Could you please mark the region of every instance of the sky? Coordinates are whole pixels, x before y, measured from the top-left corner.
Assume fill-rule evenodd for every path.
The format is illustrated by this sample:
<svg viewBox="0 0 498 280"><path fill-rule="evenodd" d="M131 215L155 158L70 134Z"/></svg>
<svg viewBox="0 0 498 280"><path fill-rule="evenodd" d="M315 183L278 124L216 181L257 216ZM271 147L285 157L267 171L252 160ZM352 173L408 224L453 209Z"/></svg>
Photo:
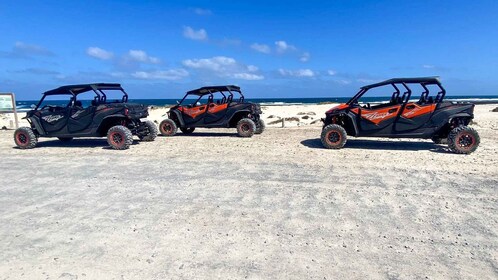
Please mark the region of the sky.
<svg viewBox="0 0 498 280"><path fill-rule="evenodd" d="M19 100L37 100L42 92L62 85L98 82L117 82L122 84L132 98L181 98L186 91L206 85L234 84L241 86L247 97L262 98L327 97L351 96L363 85L395 77L440 76L449 95L498 95L498 1L477 0L473 1L354 1L292 1L174 1L77 1L16 1L2 0L0 4L0 92L14 92Z"/></svg>

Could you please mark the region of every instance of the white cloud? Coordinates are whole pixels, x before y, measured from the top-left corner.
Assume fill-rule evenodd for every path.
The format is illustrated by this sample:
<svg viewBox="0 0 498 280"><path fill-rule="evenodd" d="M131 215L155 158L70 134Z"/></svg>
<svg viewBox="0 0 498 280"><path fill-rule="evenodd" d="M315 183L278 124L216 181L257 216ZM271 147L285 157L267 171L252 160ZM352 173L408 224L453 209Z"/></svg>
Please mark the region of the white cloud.
<svg viewBox="0 0 498 280"><path fill-rule="evenodd" d="M317 74L316 73L309 69L288 70L283 69L279 69L278 72L279 70L280 75L284 76L297 77L313 77Z"/></svg>
<svg viewBox="0 0 498 280"><path fill-rule="evenodd" d="M12 49L12 52L9 53L9 56L18 57L39 56L54 56L54 53L45 48L41 46L30 44L23 43L18 41L18 43L17 41Z"/></svg>
<svg viewBox="0 0 498 280"><path fill-rule="evenodd" d="M193 11L195 14L200 15L212 15L212 11L208 9L196 8L194 8Z"/></svg>
<svg viewBox="0 0 498 280"><path fill-rule="evenodd" d="M187 59L182 62L184 66L198 71L207 75L214 75L220 77L225 77L237 79L252 80L260 80L264 79L264 76L257 73L259 69L253 65L246 65L239 63L234 59L229 57L221 56L216 57L200 59Z"/></svg>
<svg viewBox="0 0 498 280"><path fill-rule="evenodd" d="M206 40L209 38L205 29L194 30L193 28L189 26L185 26L183 29L183 33L184 37L194 40L199 40L201 41Z"/></svg>
<svg viewBox="0 0 498 280"><path fill-rule="evenodd" d="M363 78L359 78L358 80L357 78L357 82L363 83L367 83L369 84L373 83L380 82L380 80L368 79Z"/></svg>
<svg viewBox="0 0 498 280"><path fill-rule="evenodd" d="M248 65L247 68L248 71L251 72L255 72L259 70L260 69L256 66L252 65Z"/></svg>
<svg viewBox="0 0 498 280"><path fill-rule="evenodd" d="M305 62L309 61L310 57L310 56L309 52L304 52L300 58L300 59L301 62Z"/></svg>
<svg viewBox="0 0 498 280"><path fill-rule="evenodd" d="M433 69L436 67L433 65L423 65L422 67L426 69Z"/></svg>
<svg viewBox="0 0 498 280"><path fill-rule="evenodd" d="M329 70L327 71L328 75L333 76L337 74L337 72L333 70Z"/></svg>
<svg viewBox="0 0 498 280"><path fill-rule="evenodd" d="M238 73L231 75L231 76L236 79L249 80L263 80L264 78L264 76L263 75L259 75L250 73Z"/></svg>
<svg viewBox="0 0 498 280"><path fill-rule="evenodd" d="M336 82L343 85L347 85L351 84L351 81L350 80L340 79L339 80L335 80L335 82Z"/></svg>
<svg viewBox="0 0 498 280"><path fill-rule="evenodd" d="M133 61L145 63L156 64L160 63L160 60L156 57L149 56L145 51L141 50L129 50L129 51L126 57L130 60Z"/></svg>
<svg viewBox="0 0 498 280"><path fill-rule="evenodd" d="M276 47L276 51L279 53L284 53L284 52L296 50L296 47L287 43L287 42L280 40L282 41L276 41L275 43Z"/></svg>
<svg viewBox="0 0 498 280"><path fill-rule="evenodd" d="M179 80L188 76L189 76L189 72L184 69L171 69L169 70L145 71L138 71L131 74L133 78L148 80Z"/></svg>
<svg viewBox="0 0 498 280"><path fill-rule="evenodd" d="M96 47L89 47L86 52L87 54L88 55L95 58L103 60L108 60L112 58L113 58L114 54L112 52Z"/></svg>
<svg viewBox="0 0 498 280"><path fill-rule="evenodd" d="M221 56L217 56L219 57L215 57L207 59L188 59L183 61L183 65L187 67L199 69L207 69L215 71L221 71L225 69L230 66L236 65L236 63L235 59L227 57Z"/></svg>
<svg viewBox="0 0 498 280"><path fill-rule="evenodd" d="M250 47L255 50L262 53L269 54L271 52L271 48L268 45L264 44L253 43Z"/></svg>

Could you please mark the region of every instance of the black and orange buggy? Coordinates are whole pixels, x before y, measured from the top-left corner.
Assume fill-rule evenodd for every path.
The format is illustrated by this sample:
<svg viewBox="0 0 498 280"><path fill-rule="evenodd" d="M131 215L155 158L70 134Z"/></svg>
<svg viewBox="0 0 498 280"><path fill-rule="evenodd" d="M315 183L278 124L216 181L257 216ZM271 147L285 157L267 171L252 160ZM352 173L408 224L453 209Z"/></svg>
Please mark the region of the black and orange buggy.
<svg viewBox="0 0 498 280"><path fill-rule="evenodd" d="M170 109L168 113L168 119L163 120L159 126L160 133L165 136L172 136L176 134L178 128L185 134L191 134L197 127L210 128L236 128L239 136L244 137L249 137L263 132L265 125L260 116L262 112L259 104L246 102L244 96L241 91L240 87L232 85L224 86L212 86L204 87L187 92L181 101L175 106Z"/></svg>
<svg viewBox="0 0 498 280"><path fill-rule="evenodd" d="M396 78L362 87L358 93L346 103L335 107L327 111L321 135L321 142L327 148L339 149L346 144L347 136L366 137L413 138L431 139L438 144L446 142L451 150L457 153L467 154L476 150L480 142L479 136L476 130L468 126L470 122L474 117L473 111L475 105L467 102L453 102L444 100L446 92L438 77L426 77L422 78ZM386 87L394 89L389 101L372 104L364 101L371 97L368 93L375 92L373 96L384 93ZM414 87L419 87L418 91L414 92Z"/></svg>
<svg viewBox="0 0 498 280"><path fill-rule="evenodd" d="M42 98L34 108L27 112L25 118L31 126L18 128L14 134L15 144L22 149L34 148L37 144L39 137L56 137L64 142L70 141L75 137L106 137L109 144L112 148L120 150L128 149L133 142L133 135L138 136L141 141L154 141L157 135L157 128L154 123L146 119L148 115L148 107L142 104L128 103L128 95L119 84L107 83L68 85L44 92ZM110 100L113 96L118 99Z"/></svg>

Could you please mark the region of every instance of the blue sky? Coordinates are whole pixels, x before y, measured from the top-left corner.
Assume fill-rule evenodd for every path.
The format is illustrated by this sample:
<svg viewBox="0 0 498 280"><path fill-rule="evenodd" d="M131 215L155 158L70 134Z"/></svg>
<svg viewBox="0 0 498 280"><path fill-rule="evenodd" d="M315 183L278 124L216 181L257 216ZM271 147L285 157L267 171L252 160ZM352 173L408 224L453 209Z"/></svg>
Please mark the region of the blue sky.
<svg viewBox="0 0 498 280"><path fill-rule="evenodd" d="M37 99L41 92L65 84L95 82L121 82L133 98L179 98L187 90L210 84L239 84L249 97L306 97L351 96L362 85L394 77L441 76L449 95L498 95L498 1L225 1L5 1L0 2L0 92L15 92L19 99Z"/></svg>

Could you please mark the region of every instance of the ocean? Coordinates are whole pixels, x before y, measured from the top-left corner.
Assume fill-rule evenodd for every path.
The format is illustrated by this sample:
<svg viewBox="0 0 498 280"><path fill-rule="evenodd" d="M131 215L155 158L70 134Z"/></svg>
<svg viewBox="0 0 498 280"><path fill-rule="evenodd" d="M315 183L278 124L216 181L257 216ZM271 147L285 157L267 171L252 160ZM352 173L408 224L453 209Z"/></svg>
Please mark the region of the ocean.
<svg viewBox="0 0 498 280"><path fill-rule="evenodd" d="M345 103L352 97L321 97L319 98L246 98L246 101L257 103L266 106L289 105L316 104L325 103ZM498 96L489 95L487 96L446 96L445 100L469 102L477 104L489 104L498 103ZM166 106L175 104L181 99L129 99L129 103L139 103L151 106ZM16 102L19 111L25 111L30 109L31 105L37 104L39 100L20 100ZM361 101L373 103L389 100L390 96L380 96L376 97L363 97ZM53 100L49 103L52 105L66 106L67 101ZM91 102L83 99L83 105L86 106Z"/></svg>

